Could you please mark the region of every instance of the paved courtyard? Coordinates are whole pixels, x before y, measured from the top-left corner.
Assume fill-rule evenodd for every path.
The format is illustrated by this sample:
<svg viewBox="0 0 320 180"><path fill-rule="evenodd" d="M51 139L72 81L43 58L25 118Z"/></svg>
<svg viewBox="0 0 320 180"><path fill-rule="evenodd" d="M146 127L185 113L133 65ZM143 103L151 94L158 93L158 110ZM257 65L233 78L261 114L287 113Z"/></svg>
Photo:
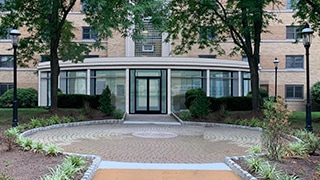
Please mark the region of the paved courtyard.
<svg viewBox="0 0 320 180"><path fill-rule="evenodd" d="M232 156L245 155L248 148L252 146L260 143L260 131L242 128L222 126L201 126L195 125L137 124L100 124L98 125L87 125L70 127L66 127L37 132L28 136L36 140L46 143L54 143L60 146L66 152L86 154L92 154L101 156L103 161L129 162L144 163L210 163L223 162L225 156Z"/></svg>

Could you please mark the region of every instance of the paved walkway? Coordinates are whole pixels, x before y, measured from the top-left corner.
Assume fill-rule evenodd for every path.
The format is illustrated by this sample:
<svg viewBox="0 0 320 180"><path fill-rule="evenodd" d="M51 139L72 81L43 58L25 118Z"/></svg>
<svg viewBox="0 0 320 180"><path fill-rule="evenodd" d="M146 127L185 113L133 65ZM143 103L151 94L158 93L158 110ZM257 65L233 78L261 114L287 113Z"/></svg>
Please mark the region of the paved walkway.
<svg viewBox="0 0 320 180"><path fill-rule="evenodd" d="M99 168L122 168L139 167L136 163L145 163L140 165L141 169L160 169L164 167L168 169L175 169L178 165L180 169L213 169L213 164L217 164L214 168L228 169L224 162L224 156L230 156L247 155L246 150L253 145L260 144L260 132L256 130L223 126L177 125L180 124L176 122L150 121L145 121L145 123L137 123L141 120L132 118L122 124L102 124L77 126L52 129L44 131L37 132L28 136L36 140L46 143L54 143L60 146L66 152L85 154L94 154L102 157L102 162ZM152 118L152 116L146 116L145 117ZM167 164L165 166L161 165L163 163Z"/></svg>

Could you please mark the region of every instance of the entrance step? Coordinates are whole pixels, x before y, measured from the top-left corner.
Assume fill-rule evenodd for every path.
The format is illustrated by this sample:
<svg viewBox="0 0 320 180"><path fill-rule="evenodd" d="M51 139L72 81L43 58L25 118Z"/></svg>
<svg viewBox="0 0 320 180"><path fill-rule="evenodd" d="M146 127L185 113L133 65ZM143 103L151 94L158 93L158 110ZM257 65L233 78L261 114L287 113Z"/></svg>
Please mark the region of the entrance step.
<svg viewBox="0 0 320 180"><path fill-rule="evenodd" d="M180 125L182 124L175 119L175 118L170 115L163 115L155 114L157 115L143 114L128 114L125 119L124 122L124 124L148 124L167 125Z"/></svg>

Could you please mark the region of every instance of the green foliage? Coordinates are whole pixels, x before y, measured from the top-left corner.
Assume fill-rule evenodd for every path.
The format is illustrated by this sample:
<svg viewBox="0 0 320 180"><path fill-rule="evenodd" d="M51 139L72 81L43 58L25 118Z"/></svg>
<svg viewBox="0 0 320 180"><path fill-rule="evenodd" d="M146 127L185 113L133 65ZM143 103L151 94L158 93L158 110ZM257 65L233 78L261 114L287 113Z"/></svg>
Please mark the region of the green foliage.
<svg viewBox="0 0 320 180"><path fill-rule="evenodd" d="M20 145L23 149L24 150L26 151L31 150L34 143L34 141L30 138L25 138L21 139Z"/></svg>
<svg viewBox="0 0 320 180"><path fill-rule="evenodd" d="M192 116L192 117L197 118L206 118L208 115L210 111L209 110L210 102L207 98L205 92L204 94L204 90L200 89L199 89L196 94L194 100L193 100L189 109Z"/></svg>
<svg viewBox="0 0 320 180"><path fill-rule="evenodd" d="M289 143L287 147L286 146L285 156L290 157L305 157L308 151L307 150L306 144L302 142L295 142L293 143Z"/></svg>
<svg viewBox="0 0 320 180"><path fill-rule="evenodd" d="M213 97L208 97L209 101L211 102L210 109L211 111L215 111L219 110L220 111L223 107L225 111L247 111L252 110L252 97L248 96L243 96L239 97L235 96L227 96L225 97L221 97L217 98Z"/></svg>
<svg viewBox="0 0 320 180"><path fill-rule="evenodd" d="M304 22L308 22L311 25L313 29L319 29L320 25L320 19L319 15L320 11L320 3L319 1L315 1L303 0L295 1L291 0L291 8L289 9L293 9L295 14L293 16L297 22L295 23L302 25L302 26L306 23ZM301 27L301 28L302 29L304 27Z"/></svg>
<svg viewBox="0 0 320 180"><path fill-rule="evenodd" d="M52 168L49 169L51 174L48 174L43 177L41 177L41 180L64 180L75 179L74 175L75 176L78 173L82 171L86 168L85 166L85 162L86 162L83 158L76 156L68 156L63 162L62 164L57 166L56 169L52 169Z"/></svg>
<svg viewBox="0 0 320 180"><path fill-rule="evenodd" d="M115 111L114 109L113 116L112 114L113 118L118 119L122 119L124 114L124 112L120 109L116 109Z"/></svg>
<svg viewBox="0 0 320 180"><path fill-rule="evenodd" d="M62 149L57 146L58 145L53 144L49 144L44 147L44 152L45 150L46 155L52 156L56 156L60 154L62 150Z"/></svg>
<svg viewBox="0 0 320 180"><path fill-rule="evenodd" d="M263 127L264 129L262 135L263 142L263 146L266 148L268 157L273 160L280 160L284 152L284 142L282 136L284 131L288 128L289 124L289 123L288 119L290 115L290 111L287 109L287 105L285 104L285 100L282 98L277 98L277 102L273 102L273 100L268 100L264 102L264 123Z"/></svg>
<svg viewBox="0 0 320 180"><path fill-rule="evenodd" d="M112 105L111 96L111 92L108 86L103 90L103 91L100 97L100 101L99 99L100 105L100 110L103 114L108 115L112 115L115 109L115 107L116 106Z"/></svg>
<svg viewBox="0 0 320 180"><path fill-rule="evenodd" d="M19 127L18 129L18 125L17 127L13 127L6 130L5 131L4 133L6 137L6 139L8 150L11 150L15 142L15 138L16 139L20 132Z"/></svg>
<svg viewBox="0 0 320 180"><path fill-rule="evenodd" d="M313 100L318 104L320 104L320 81L317 82L312 86L311 91L311 95Z"/></svg>
<svg viewBox="0 0 320 180"><path fill-rule="evenodd" d="M301 139L306 148L306 150L308 154L312 154L319 148L320 142L320 138L318 137L313 133L306 130L299 130L295 132L295 136L296 136Z"/></svg>
<svg viewBox="0 0 320 180"><path fill-rule="evenodd" d="M40 142L34 142L31 147L31 150L36 153L39 152L43 152L44 151L44 147L45 147L44 143Z"/></svg>
<svg viewBox="0 0 320 180"><path fill-rule="evenodd" d="M192 89L188 90L185 94L185 105L188 110L192 104L194 100L198 95L202 96L206 96L206 94L204 90L200 88L196 88L198 89Z"/></svg>
<svg viewBox="0 0 320 180"><path fill-rule="evenodd" d="M187 121L192 119L192 116L189 110L180 110L179 115L179 116L182 120Z"/></svg>
<svg viewBox="0 0 320 180"><path fill-rule="evenodd" d="M248 168L250 172L258 172L262 164L263 160L260 158L256 156L254 156L250 158L246 158L245 161Z"/></svg>
<svg viewBox="0 0 320 180"><path fill-rule="evenodd" d="M83 108L84 113L88 113L87 112L88 109L90 113L90 109L98 109L99 105L100 107L99 101L100 95L92 95L74 94L59 94L58 97L58 107L61 108Z"/></svg>
<svg viewBox="0 0 320 180"><path fill-rule="evenodd" d="M260 145L253 145L255 146L251 146L246 152L248 152L250 154L257 154L262 152L262 149Z"/></svg>
<svg viewBox="0 0 320 180"><path fill-rule="evenodd" d="M3 171L0 175L0 180L14 180L10 177L5 173Z"/></svg>
<svg viewBox="0 0 320 180"><path fill-rule="evenodd" d="M18 106L19 108L23 108L36 107L38 102L38 91L32 88L17 88L17 94ZM0 107L12 107L13 105L13 89L8 89L0 98Z"/></svg>
<svg viewBox="0 0 320 180"><path fill-rule="evenodd" d="M262 163L261 164L259 168L259 171L257 172L259 177L263 179L276 180L277 180L280 174L280 172L275 169L277 169L276 165L272 166L269 164L270 163L266 161Z"/></svg>

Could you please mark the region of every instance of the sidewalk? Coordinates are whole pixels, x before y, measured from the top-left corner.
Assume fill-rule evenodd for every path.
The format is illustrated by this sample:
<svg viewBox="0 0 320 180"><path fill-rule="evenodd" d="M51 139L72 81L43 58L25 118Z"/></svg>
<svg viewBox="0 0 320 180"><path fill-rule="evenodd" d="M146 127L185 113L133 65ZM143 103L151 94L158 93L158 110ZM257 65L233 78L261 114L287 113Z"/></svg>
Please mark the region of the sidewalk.
<svg viewBox="0 0 320 180"><path fill-rule="evenodd" d="M110 179L127 179L130 177L135 180L137 176L141 176L139 180L145 177L152 177L151 180L162 177L162 179L192 179L192 174L199 178L207 176L211 178L218 177L218 174L226 174L230 180L232 176L239 179L224 162L224 157L246 155L246 150L253 145L260 144L260 132L256 130L232 127L225 125L218 126L180 125L180 123L171 121L166 122L160 121L148 121L141 119L144 123L139 123L139 119L132 120L132 119L120 124L98 124L94 123L90 125L72 126L41 131L28 136L34 139L46 143L54 143L63 148L65 152L84 154L92 154L101 156L102 160L94 178L94 180L106 179L106 172L108 177L115 173L116 177ZM147 118L152 118L152 116L144 116ZM177 178L172 178L174 174Z"/></svg>

